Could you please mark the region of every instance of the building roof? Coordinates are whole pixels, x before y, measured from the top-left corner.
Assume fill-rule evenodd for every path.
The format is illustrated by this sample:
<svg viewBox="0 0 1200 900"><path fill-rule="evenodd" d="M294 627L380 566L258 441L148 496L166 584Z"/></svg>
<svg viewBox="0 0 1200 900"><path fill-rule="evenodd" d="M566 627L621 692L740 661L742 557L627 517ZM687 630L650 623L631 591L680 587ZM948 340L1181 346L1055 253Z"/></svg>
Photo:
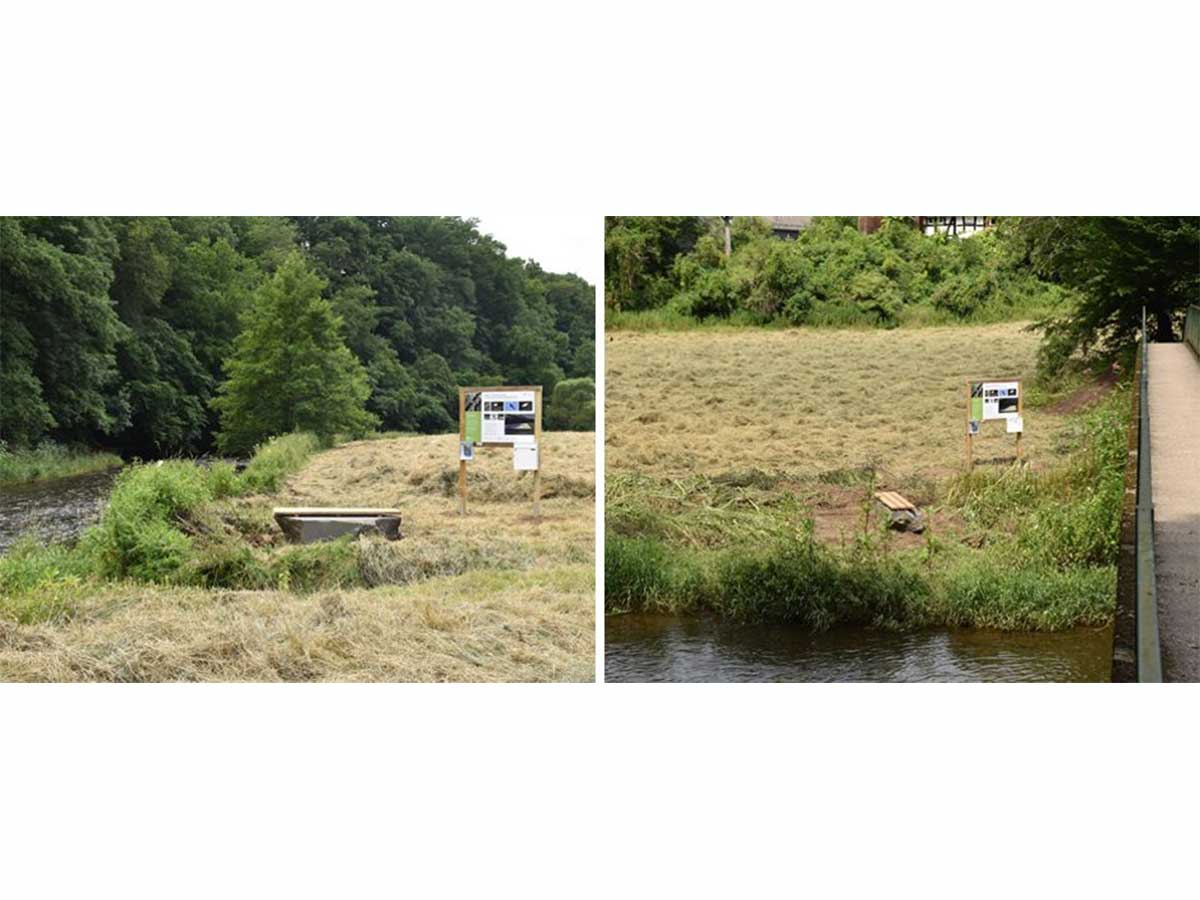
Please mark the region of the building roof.
<svg viewBox="0 0 1200 900"><path fill-rule="evenodd" d="M798 231L810 226L813 216L768 216L767 219L775 231Z"/></svg>

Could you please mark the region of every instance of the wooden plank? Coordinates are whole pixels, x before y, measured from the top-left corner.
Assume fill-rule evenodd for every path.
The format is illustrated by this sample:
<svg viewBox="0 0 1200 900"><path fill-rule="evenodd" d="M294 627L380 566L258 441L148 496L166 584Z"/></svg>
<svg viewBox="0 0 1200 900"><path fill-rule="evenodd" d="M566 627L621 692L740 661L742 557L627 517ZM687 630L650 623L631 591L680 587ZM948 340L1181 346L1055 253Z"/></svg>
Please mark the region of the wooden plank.
<svg viewBox="0 0 1200 900"><path fill-rule="evenodd" d="M884 491L874 493L875 498L888 508L894 510L916 510L916 506L906 498L896 492Z"/></svg>
<svg viewBox="0 0 1200 900"><path fill-rule="evenodd" d="M459 502L459 515L466 515L467 489L467 462L460 458L458 474L457 487ZM460 432L459 436L460 442L465 441L465 398L469 389L459 388L459 414Z"/></svg>
<svg viewBox="0 0 1200 900"><path fill-rule="evenodd" d="M535 444L537 448L537 462L538 468L534 470L533 483L533 514L534 518L540 518L540 462L543 450L542 443L542 387L535 387Z"/></svg>

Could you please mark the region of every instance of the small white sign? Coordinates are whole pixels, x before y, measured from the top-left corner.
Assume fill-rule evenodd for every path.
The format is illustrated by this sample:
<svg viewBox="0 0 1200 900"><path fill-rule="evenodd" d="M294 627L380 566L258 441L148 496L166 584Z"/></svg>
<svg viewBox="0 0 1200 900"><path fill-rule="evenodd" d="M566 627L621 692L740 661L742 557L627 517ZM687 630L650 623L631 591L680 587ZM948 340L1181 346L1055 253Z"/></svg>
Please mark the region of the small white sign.
<svg viewBox="0 0 1200 900"><path fill-rule="evenodd" d="M474 445L468 441L462 441L460 444L460 460L469 462L474 460Z"/></svg>
<svg viewBox="0 0 1200 900"><path fill-rule="evenodd" d="M1006 423L1006 429L1007 433L1023 433L1023 418L1019 415L1015 415L1007 418Z"/></svg>
<svg viewBox="0 0 1200 900"><path fill-rule="evenodd" d="M538 461L538 448L536 443L522 443L514 445L514 470L519 471L535 471L539 468Z"/></svg>

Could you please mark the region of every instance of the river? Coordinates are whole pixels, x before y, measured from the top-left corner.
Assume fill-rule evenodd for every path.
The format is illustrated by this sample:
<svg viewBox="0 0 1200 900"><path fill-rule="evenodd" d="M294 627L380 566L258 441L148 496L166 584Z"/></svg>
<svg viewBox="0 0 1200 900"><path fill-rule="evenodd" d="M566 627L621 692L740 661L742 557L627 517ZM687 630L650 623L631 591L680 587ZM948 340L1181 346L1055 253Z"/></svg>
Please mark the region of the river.
<svg viewBox="0 0 1200 900"><path fill-rule="evenodd" d="M4 552L24 533L30 533L47 542L74 539L87 527L98 520L118 469L24 484L0 486L0 553Z"/></svg>
<svg viewBox="0 0 1200 900"><path fill-rule="evenodd" d="M1084 628L1055 633L1004 632L984 630L931 630L895 632L843 627L819 634L796 626L735 625L714 620L642 615L607 616L605 624L605 680L611 682L836 682L1064 681L1073 682L1109 681L1112 639L1111 628Z"/></svg>

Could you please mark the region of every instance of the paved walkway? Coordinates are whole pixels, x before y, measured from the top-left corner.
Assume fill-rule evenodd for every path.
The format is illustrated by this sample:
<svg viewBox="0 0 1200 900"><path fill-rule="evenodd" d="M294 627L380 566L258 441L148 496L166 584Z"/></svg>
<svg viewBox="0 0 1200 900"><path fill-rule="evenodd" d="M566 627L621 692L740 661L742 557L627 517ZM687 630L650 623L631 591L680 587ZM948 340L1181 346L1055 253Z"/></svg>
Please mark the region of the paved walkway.
<svg viewBox="0 0 1200 900"><path fill-rule="evenodd" d="M1159 619L1165 681L1200 681L1200 361L1186 343L1151 344L1149 348L1149 397L1152 480L1155 523L1155 557Z"/></svg>

